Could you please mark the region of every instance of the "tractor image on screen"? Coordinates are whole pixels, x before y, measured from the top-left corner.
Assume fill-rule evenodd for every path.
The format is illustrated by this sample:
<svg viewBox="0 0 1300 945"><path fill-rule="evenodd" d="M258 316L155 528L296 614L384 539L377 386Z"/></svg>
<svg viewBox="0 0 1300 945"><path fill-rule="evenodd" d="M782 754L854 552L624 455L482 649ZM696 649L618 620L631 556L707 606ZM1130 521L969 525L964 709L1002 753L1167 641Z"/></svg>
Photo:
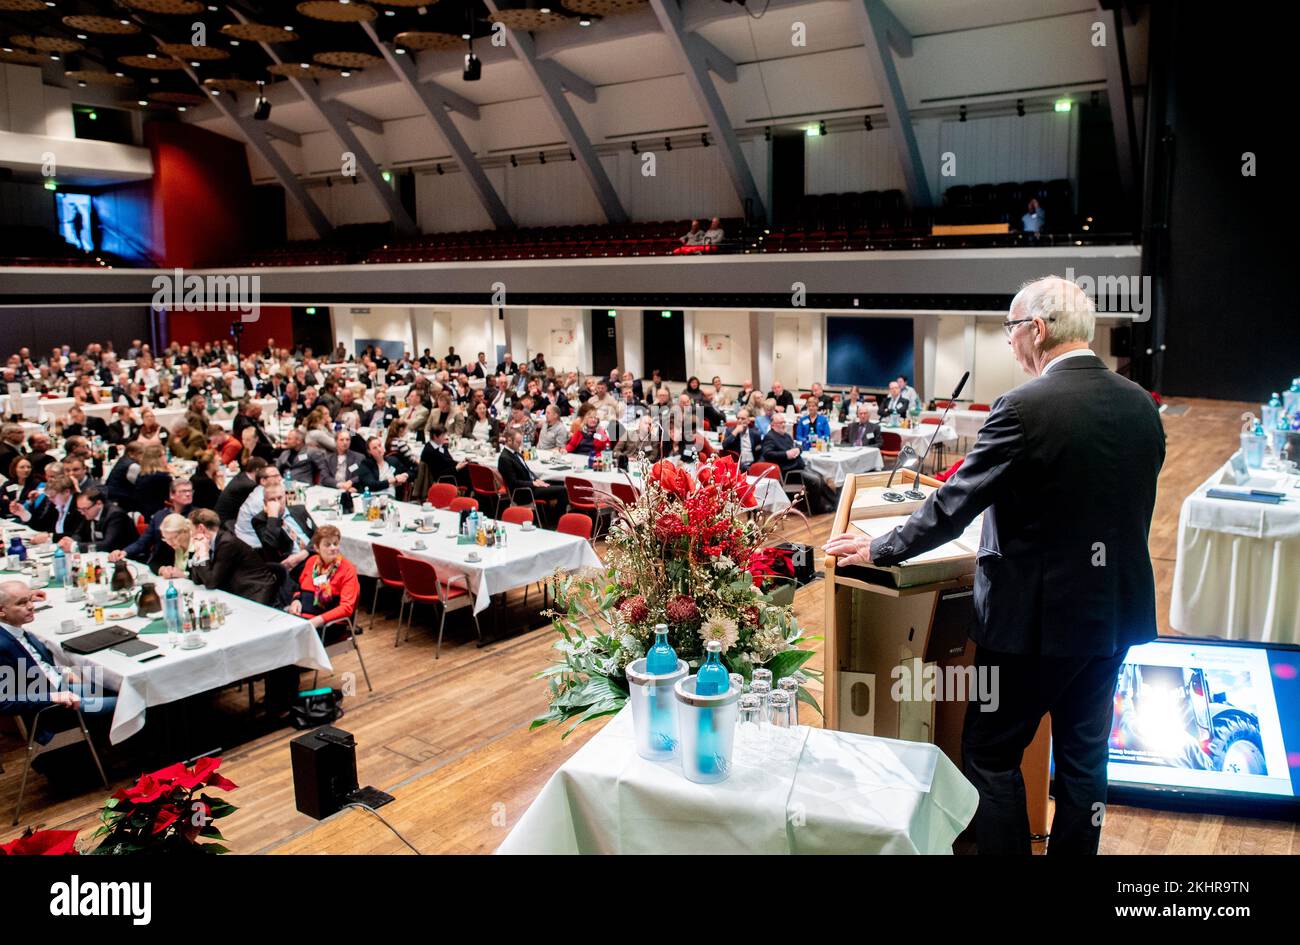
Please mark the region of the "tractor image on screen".
<svg viewBox="0 0 1300 945"><path fill-rule="evenodd" d="M1125 664L1121 671L1115 695L1115 715L1111 740L1113 759L1243 775L1267 775L1267 768L1257 714L1231 704L1226 689L1215 690L1205 669L1134 664Z"/></svg>

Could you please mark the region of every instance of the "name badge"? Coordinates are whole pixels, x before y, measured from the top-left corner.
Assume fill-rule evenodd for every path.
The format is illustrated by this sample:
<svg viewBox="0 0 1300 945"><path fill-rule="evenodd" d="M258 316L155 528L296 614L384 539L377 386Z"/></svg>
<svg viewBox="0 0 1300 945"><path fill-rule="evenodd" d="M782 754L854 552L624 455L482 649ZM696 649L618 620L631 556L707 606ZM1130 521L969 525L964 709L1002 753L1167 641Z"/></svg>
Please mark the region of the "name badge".
<svg viewBox="0 0 1300 945"><path fill-rule="evenodd" d="M297 457L297 461L302 462L307 460L308 456L307 452L300 452Z"/></svg>

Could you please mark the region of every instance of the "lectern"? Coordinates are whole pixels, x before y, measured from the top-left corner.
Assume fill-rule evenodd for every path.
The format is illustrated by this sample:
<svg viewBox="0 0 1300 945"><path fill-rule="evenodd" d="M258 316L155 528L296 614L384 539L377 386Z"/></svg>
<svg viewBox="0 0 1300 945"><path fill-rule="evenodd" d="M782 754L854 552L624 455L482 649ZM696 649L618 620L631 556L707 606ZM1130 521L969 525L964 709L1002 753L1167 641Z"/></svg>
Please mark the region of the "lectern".
<svg viewBox="0 0 1300 945"><path fill-rule="evenodd" d="M836 567L836 558L826 558L825 628L825 726L832 729L936 744L960 767L960 737L967 704L992 682L976 678L973 665L974 645L967 636L974 622L973 587L981 521L977 519L958 539L898 565ZM903 523L942 482L909 470L899 470L894 485L914 493L898 503L886 499L888 471L849 476L842 489L830 537L850 532L877 538ZM1050 726L1045 718L1021 765L1026 785L1031 834L1041 837L1047 833Z"/></svg>

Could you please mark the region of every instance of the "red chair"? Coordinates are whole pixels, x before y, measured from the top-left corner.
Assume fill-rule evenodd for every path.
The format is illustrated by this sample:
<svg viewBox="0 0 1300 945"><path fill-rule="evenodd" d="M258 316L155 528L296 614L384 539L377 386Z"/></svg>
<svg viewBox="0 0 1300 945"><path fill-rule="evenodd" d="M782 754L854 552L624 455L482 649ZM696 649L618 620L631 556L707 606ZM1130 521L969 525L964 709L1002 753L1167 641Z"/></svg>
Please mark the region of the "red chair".
<svg viewBox="0 0 1300 945"><path fill-rule="evenodd" d="M955 408L956 402L945 400L939 400L935 402L935 409L942 410L946 409L951 406Z"/></svg>
<svg viewBox="0 0 1300 945"><path fill-rule="evenodd" d="M639 491L636 487L629 483L615 481L610 484L612 495L626 505L630 505L635 503L639 495Z"/></svg>
<svg viewBox="0 0 1300 945"><path fill-rule="evenodd" d="M448 506L448 511L458 514L462 511L477 511L479 507L477 500L469 497L462 497L458 496L451 501Z"/></svg>
<svg viewBox="0 0 1300 945"><path fill-rule="evenodd" d="M565 513L560 519L555 532L575 536L591 542L593 532L592 519L581 513Z"/></svg>
<svg viewBox="0 0 1300 945"><path fill-rule="evenodd" d="M569 508L591 516L594 531L598 530L602 511L608 508L595 493L593 485L590 481L576 477L569 476L565 478L564 483ZM561 518L567 517L569 513Z"/></svg>
<svg viewBox="0 0 1300 945"><path fill-rule="evenodd" d="M399 554L399 562L406 595L411 601L411 615L408 619L407 630L413 621L414 604L421 603L437 605L441 611L434 659L439 659L447 611L468 606L472 608L473 598L469 590L467 578L463 575L442 576L431 562ZM477 617L471 610L481 646L483 640ZM396 645L400 644L403 629L399 621Z"/></svg>
<svg viewBox="0 0 1300 945"><path fill-rule="evenodd" d="M438 509L446 509L452 501L458 497L458 490L456 486L449 483L436 483L430 486L426 500Z"/></svg>
<svg viewBox="0 0 1300 945"><path fill-rule="evenodd" d="M970 405L969 409L973 411L978 411L987 412L991 411L991 406L987 404L980 404L976 403Z"/></svg>
<svg viewBox="0 0 1300 945"><path fill-rule="evenodd" d="M939 417L924 417L921 419L921 423L924 424L934 425L939 426L941 418Z"/></svg>
<svg viewBox="0 0 1300 945"><path fill-rule="evenodd" d="M130 515L135 525L138 536L142 536L148 529L148 523L140 513L133 511Z"/></svg>
<svg viewBox="0 0 1300 945"><path fill-rule="evenodd" d="M510 502L510 495L499 473L490 467L476 463L468 463L468 469L472 492L482 505L492 504L494 518L498 515L502 502Z"/></svg>
<svg viewBox="0 0 1300 945"><path fill-rule="evenodd" d="M896 460L902 448L902 438L898 433L886 430L881 432L881 449L882 459L887 460Z"/></svg>
<svg viewBox="0 0 1300 945"><path fill-rule="evenodd" d="M404 585L398 562L401 553L398 549L380 544L374 544L372 548L378 574L376 579L371 611L372 617L370 624L372 630L374 625L378 598L381 588L391 588L403 591ZM400 624L407 601L404 594L399 609L398 619Z"/></svg>
<svg viewBox="0 0 1300 945"><path fill-rule="evenodd" d="M775 463L769 462L753 462L747 470L748 475L758 478L764 478L780 480L780 469Z"/></svg>
<svg viewBox="0 0 1300 945"><path fill-rule="evenodd" d="M960 468L964 461L964 457L956 460L953 464L943 471L935 474L934 478L939 480L945 482Z"/></svg>
<svg viewBox="0 0 1300 945"><path fill-rule="evenodd" d="M535 523L534 509L529 506L512 506L503 510L500 516L502 522L514 524Z"/></svg>

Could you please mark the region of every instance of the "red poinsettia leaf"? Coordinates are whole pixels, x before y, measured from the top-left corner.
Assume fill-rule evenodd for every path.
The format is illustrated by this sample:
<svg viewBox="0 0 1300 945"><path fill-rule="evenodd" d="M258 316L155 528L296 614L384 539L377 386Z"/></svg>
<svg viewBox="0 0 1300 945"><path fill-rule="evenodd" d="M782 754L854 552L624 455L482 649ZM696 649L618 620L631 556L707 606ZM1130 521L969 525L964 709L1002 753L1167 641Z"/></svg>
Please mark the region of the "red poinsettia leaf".
<svg viewBox="0 0 1300 945"><path fill-rule="evenodd" d="M0 844L0 855L79 855L74 846L78 831L46 830L30 832L15 840L5 844Z"/></svg>
<svg viewBox="0 0 1300 945"><path fill-rule="evenodd" d="M177 813L170 808L166 807L160 809L154 821L152 833L157 834L165 830L179 819Z"/></svg>

